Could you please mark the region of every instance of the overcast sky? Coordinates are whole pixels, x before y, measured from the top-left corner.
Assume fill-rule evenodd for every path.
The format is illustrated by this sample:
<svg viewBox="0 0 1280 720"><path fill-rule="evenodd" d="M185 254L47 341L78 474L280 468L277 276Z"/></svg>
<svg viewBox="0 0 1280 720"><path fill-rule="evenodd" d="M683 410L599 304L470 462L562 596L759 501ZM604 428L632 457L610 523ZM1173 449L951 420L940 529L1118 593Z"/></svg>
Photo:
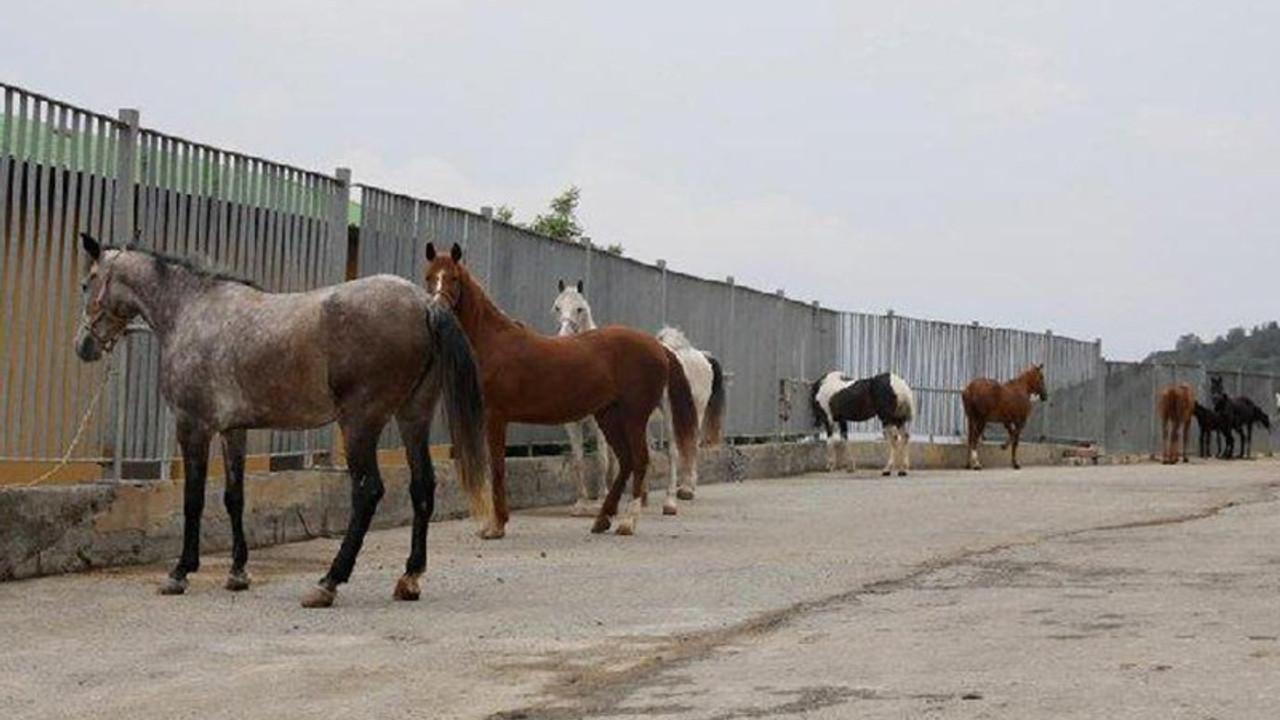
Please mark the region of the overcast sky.
<svg viewBox="0 0 1280 720"><path fill-rule="evenodd" d="M743 283L832 307L1025 328L1102 341L1107 357L1134 360L1190 331L1210 337L1276 318L1280 248L1280 3L1239 1L757 2L559 2L362 2L323 0L69 2L44 0L5 6L0 71L6 81L98 110L140 107L144 125L193 139L325 171L350 165L357 180L467 208L508 203L526 220L570 183L582 187L581 219L597 242L624 244L628 255L707 277L734 275Z"/></svg>

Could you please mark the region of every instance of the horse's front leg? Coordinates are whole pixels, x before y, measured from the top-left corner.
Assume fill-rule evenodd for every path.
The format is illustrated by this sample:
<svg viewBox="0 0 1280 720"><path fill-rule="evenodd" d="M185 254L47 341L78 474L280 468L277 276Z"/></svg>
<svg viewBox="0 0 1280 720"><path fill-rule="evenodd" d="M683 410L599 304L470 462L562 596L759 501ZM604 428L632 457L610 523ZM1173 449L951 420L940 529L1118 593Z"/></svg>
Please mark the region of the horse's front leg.
<svg viewBox="0 0 1280 720"><path fill-rule="evenodd" d="M570 463L577 490L577 500L570 512L572 516L578 517L592 514L586 480L584 474L584 441L581 421L576 421L563 425L569 438L571 456Z"/></svg>
<svg viewBox="0 0 1280 720"><path fill-rule="evenodd" d="M499 539L505 536L505 526L509 519L509 510L506 486L505 443L506 420L490 416L486 421L486 433L490 458L492 478L491 488L494 510L490 525L482 530L480 536L484 539Z"/></svg>
<svg viewBox="0 0 1280 720"><path fill-rule="evenodd" d="M192 418L182 417L177 422L177 439L183 455L184 473L184 522L182 554L177 564L160 590L161 595L179 595L184 593L188 586L187 575L199 569L201 519L204 505L209 449L213 431L205 424Z"/></svg>
<svg viewBox="0 0 1280 720"><path fill-rule="evenodd" d="M247 590L251 584L246 571L248 552L243 526L243 514L245 505L244 492L244 482L245 460L247 448L247 432L244 428L223 432L222 437L222 444L226 481L223 500L229 516L232 535L232 564L225 586L226 590L237 591Z"/></svg>

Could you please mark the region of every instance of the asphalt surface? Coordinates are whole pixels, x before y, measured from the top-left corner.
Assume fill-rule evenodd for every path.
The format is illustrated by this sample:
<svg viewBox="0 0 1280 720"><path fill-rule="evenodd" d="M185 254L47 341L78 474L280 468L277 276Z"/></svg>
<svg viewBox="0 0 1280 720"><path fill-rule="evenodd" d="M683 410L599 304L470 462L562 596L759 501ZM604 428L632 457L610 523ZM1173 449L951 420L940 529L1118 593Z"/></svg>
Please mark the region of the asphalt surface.
<svg viewBox="0 0 1280 720"><path fill-rule="evenodd" d="M298 599L328 566L337 538L252 551L253 589L236 595L222 589L228 559L210 556L185 597L157 596L166 567L131 568L0 584L0 718L578 718L1275 718L1280 703L1280 462L1262 460L982 471L921 471L907 478L829 475L708 486L675 518L661 516L656 494L634 537L590 536L588 519L568 517L567 507L516 513L502 541L481 541L468 520L433 524L423 600L395 603L390 595L407 551L408 529L371 533L353 579L330 610L303 610Z"/></svg>

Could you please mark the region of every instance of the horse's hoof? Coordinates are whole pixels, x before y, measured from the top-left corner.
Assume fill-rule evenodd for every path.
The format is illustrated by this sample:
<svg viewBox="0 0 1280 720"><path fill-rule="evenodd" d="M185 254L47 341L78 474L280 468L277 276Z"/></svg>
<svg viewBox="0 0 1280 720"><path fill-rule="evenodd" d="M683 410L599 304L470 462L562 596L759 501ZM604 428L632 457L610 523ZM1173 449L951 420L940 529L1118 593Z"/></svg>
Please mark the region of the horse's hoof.
<svg viewBox="0 0 1280 720"><path fill-rule="evenodd" d="M420 599L421 592L418 578L406 575L401 577L397 582L393 595L394 599L400 601L416 601Z"/></svg>
<svg viewBox="0 0 1280 720"><path fill-rule="evenodd" d="M678 499L686 501L690 501L694 499L695 496L693 488L683 487L679 487L676 494Z"/></svg>
<svg viewBox="0 0 1280 720"><path fill-rule="evenodd" d="M486 540L499 539L503 538L505 535L505 526L488 526L479 531L479 537Z"/></svg>
<svg viewBox="0 0 1280 720"><path fill-rule="evenodd" d="M979 465L975 465L971 467L971 470L975 471L979 471L983 468Z"/></svg>
<svg viewBox="0 0 1280 720"><path fill-rule="evenodd" d="M611 527L611 523L608 517L602 515L597 517L590 531L595 534L599 534L606 531Z"/></svg>
<svg viewBox="0 0 1280 720"><path fill-rule="evenodd" d="M887 477L891 475L891 472L888 470L884 470L881 474L882 476Z"/></svg>
<svg viewBox="0 0 1280 720"><path fill-rule="evenodd" d="M184 578L180 579L171 577L167 577L165 583L158 589L158 594L163 595L183 595L188 587L188 581Z"/></svg>
<svg viewBox="0 0 1280 720"><path fill-rule="evenodd" d="M678 509L677 505L673 502L664 502L663 509L662 508L663 515L673 516L678 514Z"/></svg>
<svg viewBox="0 0 1280 720"><path fill-rule="evenodd" d="M585 517L594 515L596 511L585 501L580 501L571 508L570 513L571 517Z"/></svg>
<svg viewBox="0 0 1280 720"><path fill-rule="evenodd" d="M229 575L224 586L226 590L236 592L248 590L250 586L250 582L249 578L245 572L242 571L238 573L234 572Z"/></svg>
<svg viewBox="0 0 1280 720"><path fill-rule="evenodd" d="M321 585L315 585L303 597L301 603L304 608L326 608L332 606L336 598L336 591L327 588Z"/></svg>
<svg viewBox="0 0 1280 720"><path fill-rule="evenodd" d="M1020 470L1021 468L1022 467L1018 464L1014 464L1012 467L1012 469L1016 470Z"/></svg>
<svg viewBox="0 0 1280 720"><path fill-rule="evenodd" d="M635 520L631 518L628 518L620 521L616 530L616 534L620 536L631 536L635 534Z"/></svg>
<svg viewBox="0 0 1280 720"><path fill-rule="evenodd" d="M904 470L901 470L897 473L899 477L906 477L908 474L908 472Z"/></svg>

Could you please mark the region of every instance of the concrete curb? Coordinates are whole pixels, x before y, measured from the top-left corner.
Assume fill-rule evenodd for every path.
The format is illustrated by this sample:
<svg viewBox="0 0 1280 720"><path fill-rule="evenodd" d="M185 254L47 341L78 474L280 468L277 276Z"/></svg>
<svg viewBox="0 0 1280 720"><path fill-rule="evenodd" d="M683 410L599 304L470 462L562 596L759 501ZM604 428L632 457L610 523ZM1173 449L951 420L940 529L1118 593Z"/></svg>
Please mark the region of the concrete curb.
<svg viewBox="0 0 1280 720"><path fill-rule="evenodd" d="M0 490L0 580L19 579L110 566L150 563L177 557L181 549L183 491L180 481L88 484ZM299 470L247 476L245 531L251 548L342 534L350 511L350 492L346 472L335 470ZM710 448L699 453L700 483L789 476L826 469L826 446L819 442L799 442ZM516 509L572 503L577 493L564 457L508 458L508 483L511 506ZM383 473L387 491L374 520L374 528L401 526L411 522L407 467L387 467ZM202 530L202 552L220 552L230 548L230 533L221 498L221 477L210 479ZM456 483L451 464L437 463L438 486L435 519L465 517L468 506ZM966 452L962 446L913 444L912 469L957 468L965 466ZM1074 452L1062 446L1027 444L1019 449L1024 465L1072 463ZM886 457L884 443L854 443L857 477L877 477ZM655 452L649 476L650 496L661 502L667 479L667 457ZM1008 453L991 444L980 449L981 459L988 468L1008 467ZM596 488L598 472L594 457L587 458L589 488Z"/></svg>

